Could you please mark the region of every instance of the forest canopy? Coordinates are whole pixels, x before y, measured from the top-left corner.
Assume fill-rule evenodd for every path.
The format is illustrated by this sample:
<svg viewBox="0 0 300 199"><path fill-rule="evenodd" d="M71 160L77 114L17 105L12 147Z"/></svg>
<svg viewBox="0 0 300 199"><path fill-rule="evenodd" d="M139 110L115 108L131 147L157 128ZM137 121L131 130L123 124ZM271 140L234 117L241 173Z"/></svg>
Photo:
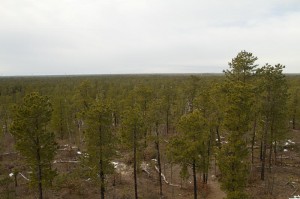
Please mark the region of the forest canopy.
<svg viewBox="0 0 300 199"><path fill-rule="evenodd" d="M282 154L286 147L286 141L290 131L300 129L300 76L285 75L281 64L273 65L267 64L260 66L256 63L258 59L251 53L242 50L229 62L229 66L222 75L209 74L121 75L18 77L0 77L0 98L1 154L14 154L16 159L8 163L2 155L0 160L4 161L0 168L1 182L9 182L1 184L1 195L16 193L17 197L22 197L17 190L30 185L32 189L28 190L29 194L44 198L44 184L49 198L62 194L63 189L90 197L88 189L95 189L94 193L102 198L115 196L117 198L160 197L174 195L174 188L184 187L189 179L193 189L189 196L197 198L204 194L212 172L216 175L228 199L252 197L248 190L252 177L259 174L259 181L266 181L272 174L272 167L280 167ZM143 172L158 183L152 186L159 191L149 193L145 189ZM122 179L130 184L131 188L125 189L122 185ZM28 182L20 181L20 174L28 177ZM7 176L10 172L17 176L13 179ZM264 194L273 194L269 189Z"/></svg>

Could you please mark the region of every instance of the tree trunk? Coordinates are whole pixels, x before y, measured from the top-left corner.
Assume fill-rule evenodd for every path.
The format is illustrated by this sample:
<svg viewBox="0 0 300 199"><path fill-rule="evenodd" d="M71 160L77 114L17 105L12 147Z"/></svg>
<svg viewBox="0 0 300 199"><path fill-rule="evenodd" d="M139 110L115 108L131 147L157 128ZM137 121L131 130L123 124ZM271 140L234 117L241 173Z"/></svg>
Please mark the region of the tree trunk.
<svg viewBox="0 0 300 199"><path fill-rule="evenodd" d="M155 143L157 152L157 156L158 170L159 170L158 174L159 176L158 175L159 179L160 191L159 193L161 198L163 196L162 187L161 169L161 164L160 153L159 138L158 125L156 122L155 132L156 130L156 139Z"/></svg>
<svg viewBox="0 0 300 199"><path fill-rule="evenodd" d="M59 129L60 133L59 131L60 137L62 140L64 137L63 122L63 118L62 120L63 116L63 112L62 107L63 107L62 102L62 100L59 101L60 109L60 114L59 118L60 116L59 121L60 119L59 123L60 127Z"/></svg>
<svg viewBox="0 0 300 199"><path fill-rule="evenodd" d="M297 93L298 95L297 91L296 94L294 104L293 116L292 121L292 127L295 131L296 127L296 120L297 110L298 102L297 95L298 97Z"/></svg>
<svg viewBox="0 0 300 199"><path fill-rule="evenodd" d="M271 126L271 130L270 135L271 133L270 138L270 142L269 157L269 166L268 164L269 167L270 172L271 170L272 163L272 159L273 145L273 129Z"/></svg>
<svg viewBox="0 0 300 199"><path fill-rule="evenodd" d="M115 128L118 124L117 115L114 111L113 114L114 122L114 126Z"/></svg>
<svg viewBox="0 0 300 199"><path fill-rule="evenodd" d="M38 187L39 195L39 199L43 199L43 195L42 182L42 176L41 161L40 152L39 143L39 139L37 139L37 146L38 146L37 150L37 154L38 170Z"/></svg>
<svg viewBox="0 0 300 199"><path fill-rule="evenodd" d="M216 131L218 142L217 141L218 147L220 150L221 148L221 140L219 130L219 125L216 126Z"/></svg>
<svg viewBox="0 0 300 199"><path fill-rule="evenodd" d="M168 136L169 132L169 109L167 110L166 121L166 133Z"/></svg>
<svg viewBox="0 0 300 199"><path fill-rule="evenodd" d="M134 183L135 195L135 199L138 199L137 183L137 154L136 156L137 150L137 143L135 142L137 142L136 138L137 140L136 135L137 137L136 132L136 127L134 128L133 137L133 147L134 163Z"/></svg>
<svg viewBox="0 0 300 199"><path fill-rule="evenodd" d="M294 113L292 121L292 127L295 131L296 127L296 117Z"/></svg>
<svg viewBox="0 0 300 199"><path fill-rule="evenodd" d="M17 180L17 174L19 173L14 173L14 177L15 187L19 186L18 185Z"/></svg>
<svg viewBox="0 0 300 199"><path fill-rule="evenodd" d="M7 115L5 112L4 121L4 125L5 123L4 128L4 134L7 134L8 132L8 124L7 119L8 121L7 116Z"/></svg>
<svg viewBox="0 0 300 199"><path fill-rule="evenodd" d="M255 143L256 131L257 122L256 115L255 116L253 128L253 132L251 146L251 161L253 165L254 162L254 147Z"/></svg>
<svg viewBox="0 0 300 199"><path fill-rule="evenodd" d="M274 157L275 155L274 160L274 164L277 165L277 142L275 139L274 144Z"/></svg>
<svg viewBox="0 0 300 199"><path fill-rule="evenodd" d="M100 152L99 150L100 154L99 167L100 171L99 173L100 179L100 189L101 199L104 199L105 197L105 178L103 164L103 158L102 141L102 133L101 126L99 127L99 131L100 147ZM102 120L100 119L99 119L100 121Z"/></svg>
<svg viewBox="0 0 300 199"><path fill-rule="evenodd" d="M260 161L264 160L263 159L263 135L262 138L260 145Z"/></svg>
<svg viewBox="0 0 300 199"><path fill-rule="evenodd" d="M205 165L204 163L205 167L205 171L204 173L205 175L204 184L207 184L208 180L208 173L210 160L210 156L211 150L210 152L211 147L212 139L214 136L211 135L213 135L213 131L211 128L208 142L207 149L207 159L206 163L204 160ZM204 158L205 160L205 157Z"/></svg>
<svg viewBox="0 0 300 199"><path fill-rule="evenodd" d="M173 181L173 163L171 161L170 171L171 169L170 173L171 172L170 176L171 174L170 178L170 182L172 185ZM172 199L174 198L174 186L172 186Z"/></svg>
<svg viewBox="0 0 300 199"><path fill-rule="evenodd" d="M99 165L100 163L100 175L101 185L100 184L101 188L100 186L101 199L104 199L105 197L105 183L104 185L105 181L105 176L103 170L103 164L102 155L99 157L101 157L100 160Z"/></svg>
<svg viewBox="0 0 300 199"><path fill-rule="evenodd" d="M262 149L262 156L261 171L261 180L264 180L265 178L265 168L266 156L267 144L267 140L268 124L268 119L267 117L264 131L263 135L262 146L263 151Z"/></svg>
<svg viewBox="0 0 300 199"><path fill-rule="evenodd" d="M196 164L194 159L193 161L192 167L193 175L194 189L194 199L197 199L197 183L196 168Z"/></svg>

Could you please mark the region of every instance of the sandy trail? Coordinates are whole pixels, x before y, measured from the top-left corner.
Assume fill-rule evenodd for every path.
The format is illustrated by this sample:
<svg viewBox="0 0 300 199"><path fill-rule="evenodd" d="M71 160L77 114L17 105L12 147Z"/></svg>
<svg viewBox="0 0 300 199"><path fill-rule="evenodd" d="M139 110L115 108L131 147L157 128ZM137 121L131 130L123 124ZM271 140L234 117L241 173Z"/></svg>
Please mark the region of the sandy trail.
<svg viewBox="0 0 300 199"><path fill-rule="evenodd" d="M211 191L207 198L208 199L222 199L226 197L225 191L224 193L220 188L220 185L218 181L216 180L210 180L209 179L208 184L210 188L210 192Z"/></svg>

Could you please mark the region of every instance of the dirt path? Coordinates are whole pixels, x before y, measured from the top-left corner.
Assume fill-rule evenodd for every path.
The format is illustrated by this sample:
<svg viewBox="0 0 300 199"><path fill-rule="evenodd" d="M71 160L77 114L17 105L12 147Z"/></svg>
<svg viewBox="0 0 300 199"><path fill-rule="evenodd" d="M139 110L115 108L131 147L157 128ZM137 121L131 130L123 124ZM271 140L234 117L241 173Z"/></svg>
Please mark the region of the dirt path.
<svg viewBox="0 0 300 199"><path fill-rule="evenodd" d="M212 181L214 180L210 180L209 179L208 184L210 188L210 192L211 191L207 198L208 199L222 199L226 197L226 194L220 189L220 185L218 181L216 180Z"/></svg>

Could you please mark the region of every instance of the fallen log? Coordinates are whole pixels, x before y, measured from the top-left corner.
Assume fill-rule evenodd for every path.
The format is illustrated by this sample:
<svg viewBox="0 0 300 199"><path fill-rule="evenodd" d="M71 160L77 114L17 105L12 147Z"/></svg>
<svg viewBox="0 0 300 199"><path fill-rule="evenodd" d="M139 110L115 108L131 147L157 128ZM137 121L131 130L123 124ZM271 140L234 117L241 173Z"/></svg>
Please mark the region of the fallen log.
<svg viewBox="0 0 300 199"><path fill-rule="evenodd" d="M20 172L19 174L25 179L25 180L30 181L29 179Z"/></svg>
<svg viewBox="0 0 300 199"><path fill-rule="evenodd" d="M182 187L179 185L168 182L164 174L162 173L161 172L161 176L164 182L169 185L171 186L178 187ZM159 173L159 170L157 166L155 166L155 170Z"/></svg>
<svg viewBox="0 0 300 199"><path fill-rule="evenodd" d="M55 160L54 159L53 164L58 163L78 163L81 161L71 160Z"/></svg>

